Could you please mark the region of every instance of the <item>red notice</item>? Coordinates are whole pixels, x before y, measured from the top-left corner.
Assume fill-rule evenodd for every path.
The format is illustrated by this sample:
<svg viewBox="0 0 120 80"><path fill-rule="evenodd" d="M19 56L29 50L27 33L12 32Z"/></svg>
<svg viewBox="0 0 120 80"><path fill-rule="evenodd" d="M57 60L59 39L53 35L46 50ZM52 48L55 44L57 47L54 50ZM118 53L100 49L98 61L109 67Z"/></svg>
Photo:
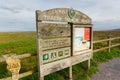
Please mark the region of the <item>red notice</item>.
<svg viewBox="0 0 120 80"><path fill-rule="evenodd" d="M84 39L85 40L90 40L90 28L85 28Z"/></svg>

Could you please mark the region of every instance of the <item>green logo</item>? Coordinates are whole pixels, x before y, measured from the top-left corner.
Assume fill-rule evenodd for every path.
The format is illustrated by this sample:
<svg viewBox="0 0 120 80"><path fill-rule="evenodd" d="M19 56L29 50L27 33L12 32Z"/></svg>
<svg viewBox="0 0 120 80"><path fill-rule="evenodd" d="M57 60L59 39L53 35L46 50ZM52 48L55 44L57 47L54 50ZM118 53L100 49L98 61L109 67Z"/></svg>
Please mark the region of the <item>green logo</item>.
<svg viewBox="0 0 120 80"><path fill-rule="evenodd" d="M75 16L75 11L72 7L70 10L69 8L68 15L71 19Z"/></svg>
<svg viewBox="0 0 120 80"><path fill-rule="evenodd" d="M43 60L48 60L49 59L49 55L47 54L43 54Z"/></svg>

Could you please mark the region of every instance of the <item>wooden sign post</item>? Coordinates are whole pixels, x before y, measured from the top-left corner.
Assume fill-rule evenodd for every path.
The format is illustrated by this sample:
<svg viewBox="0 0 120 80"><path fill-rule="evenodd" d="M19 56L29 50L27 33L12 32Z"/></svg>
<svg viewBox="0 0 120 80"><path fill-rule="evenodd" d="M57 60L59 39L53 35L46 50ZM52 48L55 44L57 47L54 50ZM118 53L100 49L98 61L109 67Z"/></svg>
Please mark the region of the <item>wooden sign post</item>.
<svg viewBox="0 0 120 80"><path fill-rule="evenodd" d="M16 58L12 57L8 57L6 60L7 65L7 69L12 73L12 80L18 80L19 78L19 72L21 67L20 62L20 60Z"/></svg>
<svg viewBox="0 0 120 80"><path fill-rule="evenodd" d="M92 56L92 21L88 16L81 12L73 9L65 8L57 8L53 9L50 9L45 11L41 11L37 10L36 13L36 19L37 37L37 42L38 56L39 68L39 72L40 80L44 80L44 76L49 74L60 70L65 68L69 68L69 79L72 80L72 65L74 65L84 61L88 60L88 66L90 66L90 59Z"/></svg>

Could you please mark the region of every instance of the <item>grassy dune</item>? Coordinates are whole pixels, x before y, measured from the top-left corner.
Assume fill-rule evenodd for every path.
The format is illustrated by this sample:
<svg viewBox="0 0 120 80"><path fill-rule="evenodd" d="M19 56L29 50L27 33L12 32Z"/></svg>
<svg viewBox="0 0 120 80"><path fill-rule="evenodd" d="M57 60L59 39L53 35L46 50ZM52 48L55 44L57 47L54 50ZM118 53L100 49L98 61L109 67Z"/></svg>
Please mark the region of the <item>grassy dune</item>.
<svg viewBox="0 0 120 80"><path fill-rule="evenodd" d="M29 53L34 54L38 53L36 51L36 33L34 32L8 32L2 33L1 31L0 36L0 56L7 54L22 54ZM81 63L74 66L73 67L73 80L87 80L88 77L97 72L97 67L99 63L103 62L116 57L120 57L120 50L118 48L114 48L110 54L109 52L109 56L107 51L97 52L99 53L94 55L94 59L91 62L91 68L88 70L86 70L86 62ZM31 58L22 59L21 62L22 67L20 73L30 70L37 70L37 58L36 56L32 56ZM116 37L120 36L120 31L94 31L94 40L98 40L107 38L108 35L111 35L111 37ZM49 75L45 77L45 80L67 80L68 78L68 70L66 69L59 71L55 73ZM5 78L3 77L11 76L10 72L8 72L6 68L6 64L4 63L0 63L0 78ZM19 79L22 80L38 80L38 75L39 74L35 73L34 74L25 78ZM100 44L95 44L94 48L99 48L104 46L106 45Z"/></svg>

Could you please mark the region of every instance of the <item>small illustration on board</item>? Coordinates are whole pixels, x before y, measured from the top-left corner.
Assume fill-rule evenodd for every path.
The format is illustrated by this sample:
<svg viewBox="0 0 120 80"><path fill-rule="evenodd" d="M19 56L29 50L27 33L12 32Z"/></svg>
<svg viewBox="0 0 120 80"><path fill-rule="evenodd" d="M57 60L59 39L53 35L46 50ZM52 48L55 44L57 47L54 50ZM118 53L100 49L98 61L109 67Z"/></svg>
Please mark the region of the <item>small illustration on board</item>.
<svg viewBox="0 0 120 80"><path fill-rule="evenodd" d="M63 51L59 51L58 54L59 56L63 56Z"/></svg>
<svg viewBox="0 0 120 80"><path fill-rule="evenodd" d="M67 50L64 50L64 54L67 55L69 55L69 49L65 49Z"/></svg>
<svg viewBox="0 0 120 80"><path fill-rule="evenodd" d="M47 54L43 54L43 60L48 60L49 59L49 55Z"/></svg>
<svg viewBox="0 0 120 80"><path fill-rule="evenodd" d="M57 57L57 53L56 52L52 52L51 55L51 57L52 59Z"/></svg>

